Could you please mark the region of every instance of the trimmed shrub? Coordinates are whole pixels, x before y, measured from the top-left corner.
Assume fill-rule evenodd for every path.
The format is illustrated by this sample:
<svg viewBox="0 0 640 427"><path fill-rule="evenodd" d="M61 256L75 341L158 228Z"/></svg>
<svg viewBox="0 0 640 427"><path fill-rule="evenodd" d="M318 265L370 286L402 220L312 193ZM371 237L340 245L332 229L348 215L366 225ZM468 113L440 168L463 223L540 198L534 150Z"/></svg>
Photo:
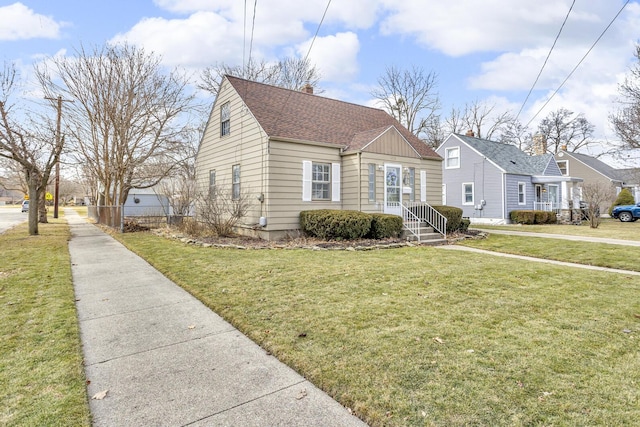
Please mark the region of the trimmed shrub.
<svg viewBox="0 0 640 427"><path fill-rule="evenodd" d="M461 208L454 207L452 206L440 205L438 206L432 206L434 209L447 218L447 233L456 231L460 230L462 219L462 214L463 212Z"/></svg>
<svg viewBox="0 0 640 427"><path fill-rule="evenodd" d="M394 215L378 213L371 214L371 227L369 232L366 237L376 239L381 239L393 237L397 237L401 234L403 226L403 221L401 217Z"/></svg>
<svg viewBox="0 0 640 427"><path fill-rule="evenodd" d="M628 188L623 188L618 195L614 203L609 209L609 214L610 216L612 211L615 206L628 205L634 205L635 201L634 197Z"/></svg>
<svg viewBox="0 0 640 427"><path fill-rule="evenodd" d="M463 218L460 223L460 225L458 231L462 232L463 233L467 232L471 222L470 219L466 218Z"/></svg>
<svg viewBox="0 0 640 427"><path fill-rule="evenodd" d="M308 235L327 240L346 240L362 238L369 233L371 226L371 215L362 212L349 210L320 210L302 211L300 214L300 225L302 230Z"/></svg>
<svg viewBox="0 0 640 427"><path fill-rule="evenodd" d="M510 218L512 222L520 224L554 224L558 221L555 212L544 211L534 210L514 210L509 213Z"/></svg>

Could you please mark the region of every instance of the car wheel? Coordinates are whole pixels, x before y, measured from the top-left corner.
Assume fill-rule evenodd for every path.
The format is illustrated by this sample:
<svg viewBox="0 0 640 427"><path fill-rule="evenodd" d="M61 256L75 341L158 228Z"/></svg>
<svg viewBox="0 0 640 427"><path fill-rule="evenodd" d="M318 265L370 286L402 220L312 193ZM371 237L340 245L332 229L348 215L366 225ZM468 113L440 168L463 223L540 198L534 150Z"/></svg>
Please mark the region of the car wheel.
<svg viewBox="0 0 640 427"><path fill-rule="evenodd" d="M620 213L619 214L619 218L621 222L630 222L634 219L630 212L622 212Z"/></svg>

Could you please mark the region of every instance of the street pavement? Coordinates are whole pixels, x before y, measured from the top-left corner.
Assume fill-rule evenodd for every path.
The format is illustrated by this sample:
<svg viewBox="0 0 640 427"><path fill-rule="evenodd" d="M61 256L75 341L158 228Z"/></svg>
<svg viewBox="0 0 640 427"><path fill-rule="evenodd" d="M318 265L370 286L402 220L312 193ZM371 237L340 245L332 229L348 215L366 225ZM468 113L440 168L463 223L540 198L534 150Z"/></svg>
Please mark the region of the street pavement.
<svg viewBox="0 0 640 427"><path fill-rule="evenodd" d="M0 206L0 234L13 227L19 224L28 220L28 213L21 213L21 205L9 205L7 206Z"/></svg>
<svg viewBox="0 0 640 427"><path fill-rule="evenodd" d="M95 426L367 426L323 392L258 346L192 296L165 277L146 262L97 227L88 223L73 210L65 209L65 215L70 225L72 235L69 246L91 412Z"/></svg>

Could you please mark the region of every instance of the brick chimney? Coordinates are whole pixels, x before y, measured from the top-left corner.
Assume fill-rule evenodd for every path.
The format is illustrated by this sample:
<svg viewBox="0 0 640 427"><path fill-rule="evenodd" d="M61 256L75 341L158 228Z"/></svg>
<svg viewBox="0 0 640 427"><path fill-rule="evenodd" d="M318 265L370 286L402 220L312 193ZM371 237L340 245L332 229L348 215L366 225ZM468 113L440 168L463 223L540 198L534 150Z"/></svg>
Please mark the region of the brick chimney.
<svg viewBox="0 0 640 427"><path fill-rule="evenodd" d="M538 133L533 136L533 151L535 155L541 155L546 154L547 150L547 140L545 136L542 134Z"/></svg>
<svg viewBox="0 0 640 427"><path fill-rule="evenodd" d="M471 137L475 137L475 134L473 130L469 129L466 133L465 135Z"/></svg>
<svg viewBox="0 0 640 427"><path fill-rule="evenodd" d="M313 86L308 83L302 87L301 91L308 94L313 94L314 92Z"/></svg>

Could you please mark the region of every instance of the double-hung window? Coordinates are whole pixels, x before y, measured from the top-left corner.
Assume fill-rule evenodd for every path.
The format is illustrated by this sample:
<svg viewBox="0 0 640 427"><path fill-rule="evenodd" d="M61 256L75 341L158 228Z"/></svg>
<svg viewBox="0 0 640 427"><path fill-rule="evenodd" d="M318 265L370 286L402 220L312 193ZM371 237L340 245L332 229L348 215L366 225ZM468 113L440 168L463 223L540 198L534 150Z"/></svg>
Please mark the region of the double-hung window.
<svg viewBox="0 0 640 427"><path fill-rule="evenodd" d="M519 182L518 185L518 204L521 205L525 205L526 203L526 184L523 182Z"/></svg>
<svg viewBox="0 0 640 427"><path fill-rule="evenodd" d="M568 164L567 160L558 160L557 163L558 166L562 175L565 176L569 175L568 174Z"/></svg>
<svg viewBox="0 0 640 427"><path fill-rule="evenodd" d="M452 147L445 150L445 168L449 169L460 168L460 147Z"/></svg>
<svg viewBox="0 0 640 427"><path fill-rule="evenodd" d="M415 201L415 168L411 167L408 172L408 176L409 186L411 189L410 197L410 201L413 202Z"/></svg>
<svg viewBox="0 0 640 427"><path fill-rule="evenodd" d="M312 200L330 200L331 196L330 190L331 186L331 164L327 163L312 163Z"/></svg>
<svg viewBox="0 0 640 427"><path fill-rule="evenodd" d="M319 201L324 201L339 202L341 190L340 186L341 178L341 168L339 163L314 162L309 160L304 160L302 163L302 200L306 202Z"/></svg>
<svg viewBox="0 0 640 427"><path fill-rule="evenodd" d="M463 183L462 186L462 204L465 205L473 205L474 203L474 184L472 183Z"/></svg>
<svg viewBox="0 0 640 427"><path fill-rule="evenodd" d="M237 164L232 166L232 199L237 201L240 197L240 166L241 165Z"/></svg>
<svg viewBox="0 0 640 427"><path fill-rule="evenodd" d="M220 137L225 136L230 134L230 103L226 101L220 108Z"/></svg>
<svg viewBox="0 0 640 427"><path fill-rule="evenodd" d="M376 201L376 164L371 164L371 162L368 166L368 201Z"/></svg>

